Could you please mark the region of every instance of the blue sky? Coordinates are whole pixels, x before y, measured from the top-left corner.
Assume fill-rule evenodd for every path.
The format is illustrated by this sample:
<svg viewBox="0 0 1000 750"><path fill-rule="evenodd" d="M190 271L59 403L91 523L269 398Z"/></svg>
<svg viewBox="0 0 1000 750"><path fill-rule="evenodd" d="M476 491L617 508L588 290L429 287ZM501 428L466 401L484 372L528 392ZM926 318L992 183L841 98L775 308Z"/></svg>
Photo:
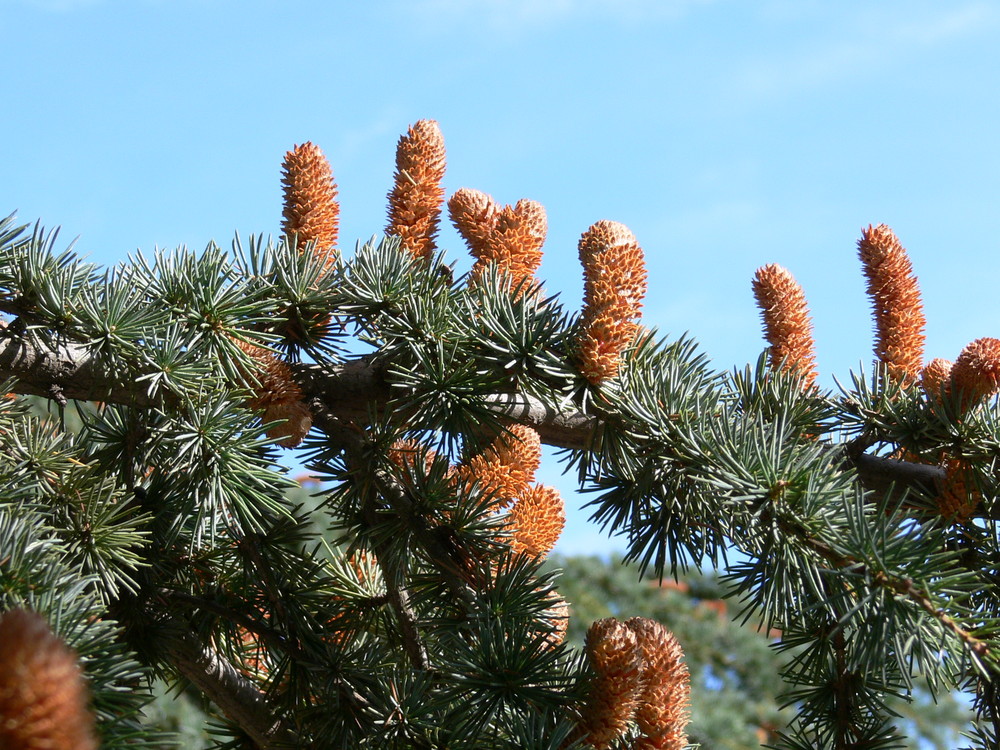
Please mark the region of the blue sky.
<svg viewBox="0 0 1000 750"><path fill-rule="evenodd" d="M651 284L644 320L673 335L689 330L721 369L755 360L764 346L749 284L755 268L771 261L787 266L807 291L814 322L823 384L871 360L871 325L855 245L863 225L885 222L894 228L909 251L921 283L928 320L927 356L954 358L971 339L1000 335L997 306L1000 175L1000 54L1000 4L979 1L645 0L369 0L365 2L270 0L0 0L0 65L5 113L0 123L0 213L62 226L65 239L79 235L78 250L99 262L113 264L137 249L229 242L235 233L277 233L280 223L279 163L290 146L311 139L327 153L340 189L344 247L382 231L396 139L417 118L438 119L449 151L445 188L475 187L508 204L527 197L546 205L550 229L540 276L572 307L583 289L575 243L592 222L607 218L627 223L646 251ZM572 509L563 552L607 552L618 547ZM582 502L549 459L540 478L561 488L573 508ZM447 227L439 242L467 269L462 242Z"/></svg>

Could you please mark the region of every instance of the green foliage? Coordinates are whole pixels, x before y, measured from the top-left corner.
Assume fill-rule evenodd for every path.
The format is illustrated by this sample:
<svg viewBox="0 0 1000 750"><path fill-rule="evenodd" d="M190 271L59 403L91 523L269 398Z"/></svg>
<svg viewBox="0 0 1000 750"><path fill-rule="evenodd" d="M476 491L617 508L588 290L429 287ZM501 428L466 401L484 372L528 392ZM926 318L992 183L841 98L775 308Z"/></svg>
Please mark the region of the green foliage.
<svg viewBox="0 0 1000 750"><path fill-rule="evenodd" d="M879 371L834 394L803 389L801 381L758 365L728 374L713 371L692 341L645 334L626 351L618 377L592 385L573 366L578 319L533 288L516 290L490 271L471 285L440 260L416 261L392 239L371 242L331 265L283 241L158 252L103 272L55 249L55 233L17 231L10 220L0 224L0 310L16 318L0 336L0 372L18 374L18 391L102 403L79 410L79 426L29 413L20 400L0 399L0 607L28 605L44 613L83 657L107 746L162 742L134 721L154 674L175 689L189 682L209 698L217 747L569 747L591 672L577 649L553 641L552 591L574 603L571 641L597 616L650 614L676 630L696 671L694 736L707 747L750 747L761 731L780 748L904 748L908 735L945 745L955 717L954 690L974 695L979 722L969 746L989 748L999 719L996 464L1000 451L1000 408L994 400L965 416L954 402L895 386ZM587 578L571 560L561 576L532 559L512 557L500 500L482 485L455 481L454 470L513 420L528 421L561 447L592 500L595 521L622 538L635 568L602 572L603 594L572 588ZM241 342L286 354L316 424L299 455L323 484L316 497L302 497L248 399L265 379ZM935 513L935 488L905 472L946 453L968 459L981 497L969 521ZM689 594L667 594L648 582L710 564L722 569L722 579L691 578ZM723 599L744 628L705 605ZM897 481L874 482L873 461ZM915 458L889 466L888 454ZM397 446L417 444L401 459Z"/></svg>

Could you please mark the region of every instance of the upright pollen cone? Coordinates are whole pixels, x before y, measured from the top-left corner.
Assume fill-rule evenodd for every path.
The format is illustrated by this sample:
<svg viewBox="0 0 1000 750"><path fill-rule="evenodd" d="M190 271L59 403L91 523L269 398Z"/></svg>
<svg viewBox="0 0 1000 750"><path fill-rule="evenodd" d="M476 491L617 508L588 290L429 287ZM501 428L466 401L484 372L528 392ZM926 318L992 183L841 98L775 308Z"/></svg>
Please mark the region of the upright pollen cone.
<svg viewBox="0 0 1000 750"><path fill-rule="evenodd" d="M497 221L498 207L491 195L469 188L461 188L452 195L448 202L449 215L454 225L467 244L471 255L478 261L484 261L488 256L488 242L493 233Z"/></svg>
<svg viewBox="0 0 1000 750"><path fill-rule="evenodd" d="M94 718L88 707L87 689L75 655L49 628L44 619L38 614L21 609L14 609L0 615L0 748L11 750L95 750Z"/></svg>
<svg viewBox="0 0 1000 750"><path fill-rule="evenodd" d="M634 236L624 224L603 220L591 226L579 241L579 253L584 275L584 304L576 346L580 371L589 382L596 385L615 376L620 366L622 352L632 343L638 333L642 302L647 288L644 255Z"/></svg>
<svg viewBox="0 0 1000 750"><path fill-rule="evenodd" d="M436 248L435 240L445 193L441 184L445 170L445 149L444 140L437 122L432 120L420 120L409 128L407 134L400 138L397 147L394 186L388 197L389 202L387 234L400 237L403 247L416 258L430 259Z"/></svg>
<svg viewBox="0 0 1000 750"><path fill-rule="evenodd" d="M636 635L627 625L611 617L594 622L588 630L585 641L585 655L595 674L582 710L579 728L585 742L597 750L609 748L622 736L635 716L643 689L643 665Z"/></svg>
<svg viewBox="0 0 1000 750"><path fill-rule="evenodd" d="M312 242L312 253L330 264L336 261L339 218L339 206L336 200L337 192L330 166L319 147L309 141L286 153L282 168L282 180L284 201L282 230L289 240L295 238L300 249Z"/></svg>
<svg viewBox="0 0 1000 750"><path fill-rule="evenodd" d="M681 647L672 633L662 625L648 618L634 617L624 623L635 633L642 660L642 690L634 719L643 735L634 746L637 750L683 750L687 745L686 727L690 718L690 678Z"/></svg>
<svg viewBox="0 0 1000 750"><path fill-rule="evenodd" d="M885 364L890 378L904 385L909 385L918 381L922 372L925 322L918 285L907 253L889 226L882 224L864 230L858 243L859 253L867 283L867 290L872 302L876 336L875 347L876 358Z"/></svg>
<svg viewBox="0 0 1000 750"><path fill-rule="evenodd" d="M1000 390L1000 340L988 337L975 340L966 346L955 361L950 373L950 391L958 396L962 409L968 409Z"/></svg>
<svg viewBox="0 0 1000 750"><path fill-rule="evenodd" d="M790 272L775 263L758 269L753 280L753 290L762 318L765 338L770 345L769 358L772 368L780 368L797 373L802 377L806 387L812 387L817 377L812 326L804 293Z"/></svg>

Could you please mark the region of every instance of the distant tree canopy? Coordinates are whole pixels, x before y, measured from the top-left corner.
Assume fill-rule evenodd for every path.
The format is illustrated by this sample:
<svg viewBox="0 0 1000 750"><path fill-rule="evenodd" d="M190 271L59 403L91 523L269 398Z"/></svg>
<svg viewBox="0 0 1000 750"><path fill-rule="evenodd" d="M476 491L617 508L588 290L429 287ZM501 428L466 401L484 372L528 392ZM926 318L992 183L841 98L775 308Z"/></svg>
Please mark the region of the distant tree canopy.
<svg viewBox="0 0 1000 750"><path fill-rule="evenodd" d="M640 322L647 277L642 248L624 224L597 220L578 242L585 294L579 312L548 296L536 276L547 229L545 210L532 200L505 205L466 187L444 199L445 141L434 121L419 121L399 141L385 237L344 255L338 247L339 206L331 169L319 148L307 142L285 155L282 237L234 242L232 250L160 251L103 270L55 247L55 234L0 223L0 379L0 511L0 748L162 747L170 739L139 716L157 678L205 697L216 747L617 748L749 747L753 741L788 750L911 747L920 738L945 746L962 717L956 690L972 700L976 718L964 741L971 748L995 748L1000 734L997 564L1000 340L976 339L953 362L924 358L924 315L910 259L885 225L865 229L858 248L876 323L875 366L834 393L819 388L806 296L787 269L763 265L752 281L769 348L756 364L729 373L714 371L692 340L664 338ZM547 559L565 522L560 493L535 481L543 444L559 447L592 502L595 521L625 541L630 568ZM436 245L444 205L474 260L461 275ZM277 459L289 449L321 483L306 502ZM691 565L720 567L725 581L695 577L668 584ZM57 418L44 417L17 393L50 401Z"/></svg>

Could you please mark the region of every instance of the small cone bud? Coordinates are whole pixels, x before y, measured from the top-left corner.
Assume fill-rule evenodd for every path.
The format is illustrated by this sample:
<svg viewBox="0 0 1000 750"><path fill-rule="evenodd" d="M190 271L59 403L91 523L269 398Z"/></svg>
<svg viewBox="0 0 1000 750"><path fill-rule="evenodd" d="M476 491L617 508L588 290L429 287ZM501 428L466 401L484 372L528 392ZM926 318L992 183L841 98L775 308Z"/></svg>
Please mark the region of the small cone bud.
<svg viewBox="0 0 1000 750"><path fill-rule="evenodd" d="M929 398L938 400L942 394L947 392L950 386L951 371L954 365L951 361L940 358L934 358L923 370L921 376L921 384L924 391Z"/></svg>

